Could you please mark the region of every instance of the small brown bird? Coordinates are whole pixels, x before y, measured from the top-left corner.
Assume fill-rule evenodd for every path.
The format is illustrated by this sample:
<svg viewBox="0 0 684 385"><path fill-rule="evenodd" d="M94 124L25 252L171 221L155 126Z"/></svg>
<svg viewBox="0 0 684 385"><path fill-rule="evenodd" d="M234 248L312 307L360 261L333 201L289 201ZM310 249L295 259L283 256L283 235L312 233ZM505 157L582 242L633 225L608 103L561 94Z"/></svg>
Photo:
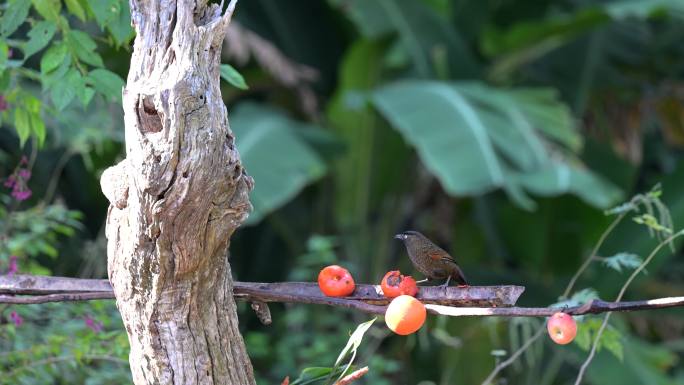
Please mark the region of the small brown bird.
<svg viewBox="0 0 684 385"><path fill-rule="evenodd" d="M448 279L443 286L448 286L451 278L458 282L460 286L468 286L465 276L453 257L451 257L448 253L417 231L408 231L395 235L395 238L403 241L411 261L416 268L429 279Z"/></svg>

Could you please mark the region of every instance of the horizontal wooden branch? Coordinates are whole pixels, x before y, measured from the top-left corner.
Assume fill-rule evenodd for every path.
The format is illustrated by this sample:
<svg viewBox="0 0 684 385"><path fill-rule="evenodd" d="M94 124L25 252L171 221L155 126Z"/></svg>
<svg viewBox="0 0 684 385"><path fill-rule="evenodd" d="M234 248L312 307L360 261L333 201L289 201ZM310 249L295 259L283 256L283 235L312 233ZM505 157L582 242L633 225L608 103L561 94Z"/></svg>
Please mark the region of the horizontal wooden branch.
<svg viewBox="0 0 684 385"><path fill-rule="evenodd" d="M639 301L609 302L594 300L580 306L562 308L552 307L533 308L529 307L512 307L525 289L519 286L473 286L465 288L453 287L432 287L422 286L418 298L425 303L429 313L450 316L546 317L560 311L573 315L595 314L613 311L624 311L647 310L675 307L684 307L684 297L672 297ZM339 298L323 296L316 283L289 282L277 283L234 282L234 294L236 298L254 303L281 302L318 304L348 308L374 314L384 314L388 300L382 296L377 285L358 285L352 296ZM32 304L50 302L77 301L114 298L112 290L107 280L100 280L24 275L0 276L0 303L15 304ZM472 306L482 304L486 306Z"/></svg>
<svg viewBox="0 0 684 385"><path fill-rule="evenodd" d="M22 297L9 297L15 299L10 302L7 295L32 295L45 298L45 302L58 301L58 294L70 294L61 301L115 298L108 280L86 279L44 276L20 275L0 276L0 303L22 303ZM454 306L478 306L509 307L514 305L524 290L523 286L489 286L451 287L421 286L418 297L425 303ZM324 296L316 283L300 282L260 283L235 281L233 291L236 298L248 301L273 302L291 302L334 305L341 306L339 301L329 301L339 299ZM378 285L357 284L353 295L342 298L350 303L361 302L372 305L386 305L390 301L383 296ZM87 297L79 298L76 294L89 293ZM92 293L101 293L101 296L90 296Z"/></svg>

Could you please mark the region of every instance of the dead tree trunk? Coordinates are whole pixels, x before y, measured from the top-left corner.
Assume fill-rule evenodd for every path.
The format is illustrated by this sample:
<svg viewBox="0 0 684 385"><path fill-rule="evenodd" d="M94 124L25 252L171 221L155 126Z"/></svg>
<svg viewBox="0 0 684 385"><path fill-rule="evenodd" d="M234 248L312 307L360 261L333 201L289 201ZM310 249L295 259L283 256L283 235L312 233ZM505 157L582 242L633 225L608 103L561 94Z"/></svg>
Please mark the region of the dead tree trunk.
<svg viewBox="0 0 684 385"><path fill-rule="evenodd" d="M232 13L233 2L223 16L220 6L201 0L130 0L132 23L137 33L126 87L122 93L125 119L126 159L105 171L101 179L102 188L110 203L107 222L109 276L130 341L130 364L135 384L254 384L253 371L239 330L227 252L230 236L252 209L247 196L253 184L242 168L219 88L219 66L222 41Z"/></svg>

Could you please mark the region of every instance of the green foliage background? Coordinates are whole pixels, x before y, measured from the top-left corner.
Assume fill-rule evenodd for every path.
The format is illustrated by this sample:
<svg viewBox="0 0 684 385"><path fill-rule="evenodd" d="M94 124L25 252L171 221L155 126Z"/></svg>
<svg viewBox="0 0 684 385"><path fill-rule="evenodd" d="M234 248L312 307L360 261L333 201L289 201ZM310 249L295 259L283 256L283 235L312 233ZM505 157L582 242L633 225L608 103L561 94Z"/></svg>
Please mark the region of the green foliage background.
<svg viewBox="0 0 684 385"><path fill-rule="evenodd" d="M243 162L257 184L251 198L255 209L246 226L234 235L231 247L235 279L246 281L314 280L321 267L335 262L349 268L358 282L377 282L390 268L414 273L394 234L409 229L420 230L455 255L474 284L518 284L528 287L519 304L542 307L555 302L612 219L604 211L660 183L676 231L684 224L684 3L680 0L549 0L533 1L493 0L246 0L239 3L232 34L242 45L227 43L221 72L224 97ZM128 3L120 0L2 0L0 4L0 95L0 176L8 178L26 155L32 174L28 184L34 196L19 203L3 188L0 212L0 271L6 271L10 254L19 256L20 272L86 277L106 277L104 225L107 203L99 190L98 175L124 155L120 91L127 73L133 38ZM124 384L131 380L125 363L127 342L112 301L0 308L0 383L40 384L55 383ZM379 321L369 328L354 362L371 368L361 384L480 384L495 365L528 339L544 320L479 318L453 319L430 317L427 326L410 337L393 336ZM246 305L240 308L241 325L260 384L279 383L287 374L295 379L304 367L332 366L354 327L370 317L341 309L274 303L272 326L262 326ZM681 309L615 315L585 381L592 384L684 384L684 322ZM626 219L611 235L598 255L610 259L592 265L576 286L575 300L614 298L629 273L659 242L642 225ZM573 382L600 319L584 317L576 344L563 347L539 341L499 377L507 384L564 384ZM682 295L684 267L680 248L659 254L627 292L628 300ZM100 333L84 326L84 316L104 323ZM25 319L16 327L8 316L14 310Z"/></svg>

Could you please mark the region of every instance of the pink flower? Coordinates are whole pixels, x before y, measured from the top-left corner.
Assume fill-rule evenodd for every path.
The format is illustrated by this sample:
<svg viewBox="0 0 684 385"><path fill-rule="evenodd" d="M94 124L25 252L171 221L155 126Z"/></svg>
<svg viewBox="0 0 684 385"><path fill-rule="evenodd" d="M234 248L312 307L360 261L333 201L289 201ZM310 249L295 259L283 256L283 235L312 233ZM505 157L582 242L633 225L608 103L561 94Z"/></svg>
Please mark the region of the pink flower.
<svg viewBox="0 0 684 385"><path fill-rule="evenodd" d="M28 163L28 159L23 155L19 165L14 171L13 174L8 177L3 184L6 187L12 189L11 196L20 201L28 200L32 194L32 192L27 184L32 175L31 170L24 168Z"/></svg>
<svg viewBox="0 0 684 385"><path fill-rule="evenodd" d="M17 327L21 326L23 322L23 318L15 311L12 311L10 314L10 318L11 320L15 325Z"/></svg>
<svg viewBox="0 0 684 385"><path fill-rule="evenodd" d="M28 188L24 190L25 189L19 188L14 188L11 194L15 199L19 201L23 201L28 199L32 196L32 191Z"/></svg>
<svg viewBox="0 0 684 385"><path fill-rule="evenodd" d="M7 273L8 276L11 276L15 274L18 270L18 262L17 264L18 257L16 256L10 256L9 259L9 263Z"/></svg>
<svg viewBox="0 0 684 385"><path fill-rule="evenodd" d="M6 180L4 183L4 186L8 188L12 188L16 183L16 179L14 175L10 175Z"/></svg>
<svg viewBox="0 0 684 385"><path fill-rule="evenodd" d="M103 325L101 322L98 322L86 315L84 318L84 320L86 327L90 328L93 332L98 333L102 331Z"/></svg>

